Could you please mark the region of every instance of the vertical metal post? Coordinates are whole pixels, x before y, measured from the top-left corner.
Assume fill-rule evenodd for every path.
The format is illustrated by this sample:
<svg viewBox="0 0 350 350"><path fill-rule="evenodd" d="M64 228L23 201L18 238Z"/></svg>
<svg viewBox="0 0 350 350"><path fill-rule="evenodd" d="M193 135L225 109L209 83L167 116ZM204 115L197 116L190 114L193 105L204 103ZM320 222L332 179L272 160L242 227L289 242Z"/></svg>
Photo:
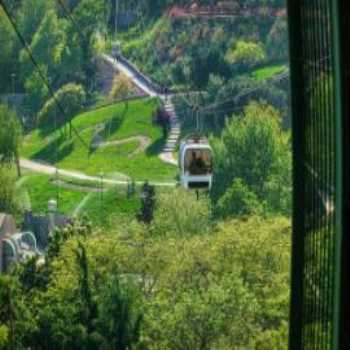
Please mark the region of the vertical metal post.
<svg viewBox="0 0 350 350"><path fill-rule="evenodd" d="M14 98L15 95L15 82L16 74L14 73L11 74L12 84L12 92Z"/></svg>
<svg viewBox="0 0 350 350"><path fill-rule="evenodd" d="M302 109L304 97L301 87L303 83L303 72L301 68L300 60L303 56L302 49L302 38L300 30L301 22L300 13L299 9L301 5L299 0L288 0L288 7L289 33L290 57L291 85L292 96L291 97L293 140L293 225L292 252L291 291L290 322L289 343L289 349L302 349L303 327L303 273L305 253L304 248L305 223L304 210L305 203L303 190L305 187L305 177L303 160L305 151L304 123Z"/></svg>
<svg viewBox="0 0 350 350"><path fill-rule="evenodd" d="M336 223L335 231L336 235L335 239L334 266L333 316L332 350L339 349L340 329L340 314L341 272L342 250L341 252L343 229L342 225L343 221L343 207L342 203L343 197L343 135L342 127L343 113L342 79L341 38L340 15L339 0L332 0L332 33L333 43L332 47L333 53L334 83L335 115L336 141L336 187L335 191L336 199L335 207Z"/></svg>
<svg viewBox="0 0 350 350"><path fill-rule="evenodd" d="M115 37L116 39L118 32L118 21L119 5L119 0L115 0L115 21L114 25L115 25L114 31Z"/></svg>
<svg viewBox="0 0 350 350"><path fill-rule="evenodd" d="M100 184L100 222L102 225L103 219L103 178L104 174L102 172L100 175L100 181L101 179Z"/></svg>
<svg viewBox="0 0 350 350"><path fill-rule="evenodd" d="M57 166L56 169L56 173L55 171L56 181L56 196L57 210L59 207L59 172Z"/></svg>

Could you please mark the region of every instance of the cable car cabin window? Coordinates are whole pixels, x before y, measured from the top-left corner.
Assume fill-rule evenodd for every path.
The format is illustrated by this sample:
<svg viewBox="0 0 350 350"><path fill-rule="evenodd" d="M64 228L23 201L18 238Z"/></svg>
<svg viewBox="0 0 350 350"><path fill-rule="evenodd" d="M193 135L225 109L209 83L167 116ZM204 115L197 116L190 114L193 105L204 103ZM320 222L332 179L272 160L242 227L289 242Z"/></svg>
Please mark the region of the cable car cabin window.
<svg viewBox="0 0 350 350"><path fill-rule="evenodd" d="M206 175L211 173L212 169L212 157L211 152L208 148L208 150L191 150L186 152L185 159L185 172L190 174L191 175Z"/></svg>

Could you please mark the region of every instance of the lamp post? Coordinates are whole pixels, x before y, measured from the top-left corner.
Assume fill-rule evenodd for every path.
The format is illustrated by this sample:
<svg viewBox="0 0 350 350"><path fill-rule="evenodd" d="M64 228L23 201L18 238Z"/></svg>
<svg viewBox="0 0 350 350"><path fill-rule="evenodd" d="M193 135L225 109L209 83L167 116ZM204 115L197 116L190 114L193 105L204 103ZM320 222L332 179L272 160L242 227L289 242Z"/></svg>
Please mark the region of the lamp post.
<svg viewBox="0 0 350 350"><path fill-rule="evenodd" d="M98 175L100 175L100 222L102 225L103 213L103 181L104 173L102 172Z"/></svg>
<svg viewBox="0 0 350 350"><path fill-rule="evenodd" d="M57 167L56 168L55 172L56 180L56 188L57 186L56 193L56 198L57 208L59 208L59 171Z"/></svg>
<svg viewBox="0 0 350 350"><path fill-rule="evenodd" d="M12 94L15 95L15 82L16 74L14 73L11 74L12 88Z"/></svg>
<svg viewBox="0 0 350 350"><path fill-rule="evenodd" d="M115 0L115 21L114 25L115 25L114 31L115 37L117 37L118 29L118 21L119 5L119 1L117 0Z"/></svg>

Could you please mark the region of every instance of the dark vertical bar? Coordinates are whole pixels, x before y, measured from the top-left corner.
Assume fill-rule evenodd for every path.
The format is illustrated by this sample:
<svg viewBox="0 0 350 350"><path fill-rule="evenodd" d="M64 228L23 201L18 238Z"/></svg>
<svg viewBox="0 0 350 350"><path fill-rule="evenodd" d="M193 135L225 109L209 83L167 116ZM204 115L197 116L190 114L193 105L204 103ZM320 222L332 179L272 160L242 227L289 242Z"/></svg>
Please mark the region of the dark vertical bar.
<svg viewBox="0 0 350 350"><path fill-rule="evenodd" d="M343 227L341 247L342 251L341 262L340 300L340 313L339 336L340 348L349 350L350 346L350 257L350 186L349 182L350 178L350 122L349 118L350 108L350 50L349 46L350 34L350 4L348 0L340 0L340 30L341 52L341 64L343 95L343 114L342 118L343 146L343 198L342 204L343 206Z"/></svg>
<svg viewBox="0 0 350 350"><path fill-rule="evenodd" d="M332 47L333 53L334 85L335 114L336 156L335 162L336 168L336 209L335 213L336 217L335 228L335 243L334 260L333 293L333 322L332 345L332 349L339 349L340 321L340 309L341 259L342 225L343 213L342 209L343 181L342 163L343 157L342 149L343 145L342 124L343 111L342 84L342 73L341 69L342 65L341 54L341 38L340 15L339 0L332 0L332 31L333 43Z"/></svg>
<svg viewBox="0 0 350 350"><path fill-rule="evenodd" d="M300 28L301 24L300 17L300 0L290 0L288 2L289 36L290 54L291 86L292 96L291 98L293 134L293 187L299 189L303 189L305 185L304 180L303 160L304 148L304 138L302 132L304 128L302 116L303 95L300 88L303 83L303 73L299 61L302 56L302 38L300 34ZM303 321L302 317L303 311L303 279L304 257L304 234L303 229L305 224L304 219L304 203L303 192L293 191L293 206L294 210L293 219L292 263L291 280L291 293L290 332L289 344L291 349L302 349L302 327Z"/></svg>

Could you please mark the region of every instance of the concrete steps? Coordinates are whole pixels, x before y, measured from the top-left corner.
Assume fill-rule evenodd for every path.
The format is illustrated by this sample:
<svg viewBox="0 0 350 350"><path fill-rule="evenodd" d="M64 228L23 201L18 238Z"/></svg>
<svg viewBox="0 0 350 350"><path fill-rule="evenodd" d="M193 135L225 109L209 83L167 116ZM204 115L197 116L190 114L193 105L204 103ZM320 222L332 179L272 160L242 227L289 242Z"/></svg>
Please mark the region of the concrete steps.
<svg viewBox="0 0 350 350"><path fill-rule="evenodd" d="M165 110L170 116L170 129L168 137L161 154L160 153L160 158L165 162L170 164L177 165L177 161L174 157L173 153L175 152L180 137L181 131L181 124L176 113L175 108L171 101L171 97L168 97L165 102L164 106Z"/></svg>

